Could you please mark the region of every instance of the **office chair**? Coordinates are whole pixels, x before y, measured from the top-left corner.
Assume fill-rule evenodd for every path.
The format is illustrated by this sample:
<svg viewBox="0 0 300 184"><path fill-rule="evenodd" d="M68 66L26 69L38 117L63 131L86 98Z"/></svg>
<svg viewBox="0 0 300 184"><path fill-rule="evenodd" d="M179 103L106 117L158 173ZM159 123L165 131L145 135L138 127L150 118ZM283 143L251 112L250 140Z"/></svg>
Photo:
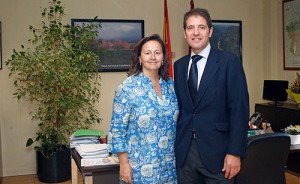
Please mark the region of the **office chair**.
<svg viewBox="0 0 300 184"><path fill-rule="evenodd" d="M290 146L290 138L288 134L282 133L269 133L265 134L257 135L249 137L248 138L247 155L242 161L241 170L237 175L235 181L236 184L286 184L285 171L285 166L289 152Z"/></svg>

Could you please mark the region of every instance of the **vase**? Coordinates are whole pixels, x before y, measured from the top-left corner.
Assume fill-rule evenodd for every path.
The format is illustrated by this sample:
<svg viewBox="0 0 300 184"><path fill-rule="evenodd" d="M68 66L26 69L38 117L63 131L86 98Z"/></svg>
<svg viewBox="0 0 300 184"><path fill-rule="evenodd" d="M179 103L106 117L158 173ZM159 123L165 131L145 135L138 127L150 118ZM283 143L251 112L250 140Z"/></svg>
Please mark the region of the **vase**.
<svg viewBox="0 0 300 184"><path fill-rule="evenodd" d="M291 143L292 145L299 144L300 144L300 135L289 135L291 139Z"/></svg>

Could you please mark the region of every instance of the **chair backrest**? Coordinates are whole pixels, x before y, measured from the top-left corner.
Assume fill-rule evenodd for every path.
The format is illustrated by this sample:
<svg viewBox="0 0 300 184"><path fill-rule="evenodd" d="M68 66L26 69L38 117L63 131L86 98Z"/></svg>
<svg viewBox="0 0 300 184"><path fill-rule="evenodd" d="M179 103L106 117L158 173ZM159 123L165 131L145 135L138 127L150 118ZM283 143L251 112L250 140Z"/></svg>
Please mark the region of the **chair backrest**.
<svg viewBox="0 0 300 184"><path fill-rule="evenodd" d="M287 158L289 153L290 145L290 138L288 134L282 133L266 133L268 134L263 134L249 137L248 140L247 153L246 158L243 158L240 172L237 174L235 182L237 184L286 184L285 173L285 166Z"/></svg>

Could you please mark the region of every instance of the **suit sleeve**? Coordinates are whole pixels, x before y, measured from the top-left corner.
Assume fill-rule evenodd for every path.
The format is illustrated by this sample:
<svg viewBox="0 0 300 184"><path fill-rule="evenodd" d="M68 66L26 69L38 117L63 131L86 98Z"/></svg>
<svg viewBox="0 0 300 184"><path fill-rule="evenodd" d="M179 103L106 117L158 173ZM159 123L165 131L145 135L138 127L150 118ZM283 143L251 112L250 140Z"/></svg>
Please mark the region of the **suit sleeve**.
<svg viewBox="0 0 300 184"><path fill-rule="evenodd" d="M249 120L249 97L247 85L246 78L242 64L238 57L234 56L232 60L229 63L227 72L227 77L228 103L230 118L230 135L229 140L228 153L239 156L244 157L246 153L247 139L247 132L249 128L248 122Z"/></svg>
<svg viewBox="0 0 300 184"><path fill-rule="evenodd" d="M179 81L178 83L179 78L178 80L179 77L178 74L179 76L178 71L179 73L178 69L178 65L176 64L179 64L175 62L174 67L174 86L175 92L177 99L179 111L179 114L178 119L180 119L182 110L182 106L179 90L179 83L178 85ZM178 126L178 123L177 124Z"/></svg>

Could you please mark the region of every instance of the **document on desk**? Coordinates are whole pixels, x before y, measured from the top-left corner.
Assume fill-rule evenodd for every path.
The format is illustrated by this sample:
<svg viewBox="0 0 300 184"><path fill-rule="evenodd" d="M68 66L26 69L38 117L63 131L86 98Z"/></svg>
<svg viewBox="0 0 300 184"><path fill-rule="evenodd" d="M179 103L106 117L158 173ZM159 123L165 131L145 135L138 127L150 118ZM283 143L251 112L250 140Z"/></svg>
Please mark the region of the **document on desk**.
<svg viewBox="0 0 300 184"><path fill-rule="evenodd" d="M116 160L111 157L108 157L104 158L93 158L85 159L81 159L81 166L92 166L107 165L113 165L118 164L120 163L116 161Z"/></svg>

